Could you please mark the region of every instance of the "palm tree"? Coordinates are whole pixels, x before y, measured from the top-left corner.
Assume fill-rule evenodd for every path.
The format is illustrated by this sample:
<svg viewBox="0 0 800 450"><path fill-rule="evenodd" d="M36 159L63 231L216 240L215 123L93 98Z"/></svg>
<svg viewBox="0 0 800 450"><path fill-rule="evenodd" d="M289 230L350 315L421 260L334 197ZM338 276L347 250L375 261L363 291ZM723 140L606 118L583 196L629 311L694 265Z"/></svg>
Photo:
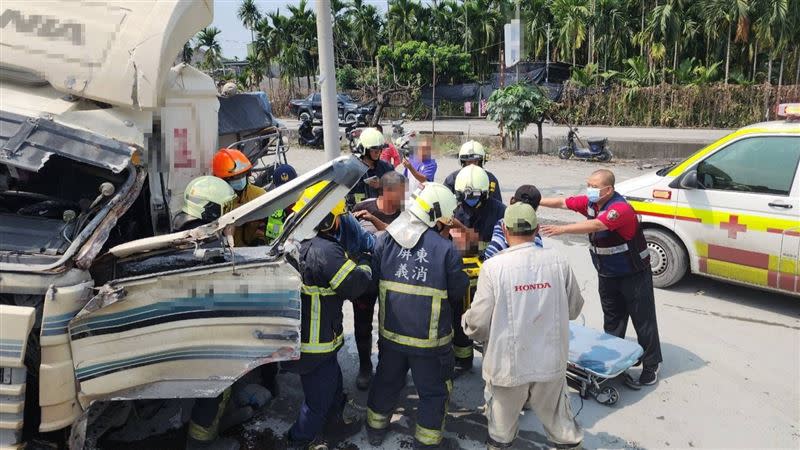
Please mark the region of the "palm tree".
<svg viewBox="0 0 800 450"><path fill-rule="evenodd" d="M356 47L359 63L369 61L371 65L376 55L380 38L380 33L384 26L383 22L375 6L367 4L362 0L353 0L346 14L347 19L350 23L350 30L352 34L352 41Z"/></svg>
<svg viewBox="0 0 800 450"><path fill-rule="evenodd" d="M255 41L253 45L253 53L264 65L264 75L267 76L270 88L272 91L272 75L271 64L273 60L277 55L279 50L276 44L281 41L273 38L274 29L271 24L268 16L259 20L255 27L257 33Z"/></svg>
<svg viewBox="0 0 800 450"><path fill-rule="evenodd" d="M312 88L311 78L317 71L318 62L317 53L318 52L316 30L316 18L314 12L307 8L308 5L307 0L300 0L296 6L292 5L287 6L290 13L291 30L297 43L297 49L301 54L305 70L305 74L309 88Z"/></svg>
<svg viewBox="0 0 800 450"><path fill-rule="evenodd" d="M181 55L181 61L187 64L191 63L191 61L194 51L191 39L185 43L182 50Z"/></svg>
<svg viewBox="0 0 800 450"><path fill-rule="evenodd" d="M732 42L740 42L745 43L749 42L751 0L705 0L701 3L705 20L705 25L708 30L714 29L720 24L727 28L726 37L725 78L725 84L728 83L730 68L730 60L731 46ZM736 26L734 35L734 25Z"/></svg>
<svg viewBox="0 0 800 450"><path fill-rule="evenodd" d="M412 40L417 29L417 23L418 19L417 14L420 8L419 3L415 0L389 0L387 16L387 30L388 36L392 44L399 42Z"/></svg>
<svg viewBox="0 0 800 450"><path fill-rule="evenodd" d="M212 70L221 66L221 47L217 38L221 32L218 28L211 26L200 30L195 38L195 49L201 49L205 51L203 65L206 70Z"/></svg>
<svg viewBox="0 0 800 450"><path fill-rule="evenodd" d="M254 47L255 39L254 29L261 18L261 14L254 0L243 0L237 12L237 16L242 22L245 27L250 30L251 34L251 45L253 45Z"/></svg>
<svg viewBox="0 0 800 450"><path fill-rule="evenodd" d="M587 35L587 26L590 15L589 9L586 5L585 0L553 0L550 6L553 16L558 28L558 33L557 44L563 53L561 57L567 57L571 53L572 64L576 65L576 50L580 48L585 40Z"/></svg>

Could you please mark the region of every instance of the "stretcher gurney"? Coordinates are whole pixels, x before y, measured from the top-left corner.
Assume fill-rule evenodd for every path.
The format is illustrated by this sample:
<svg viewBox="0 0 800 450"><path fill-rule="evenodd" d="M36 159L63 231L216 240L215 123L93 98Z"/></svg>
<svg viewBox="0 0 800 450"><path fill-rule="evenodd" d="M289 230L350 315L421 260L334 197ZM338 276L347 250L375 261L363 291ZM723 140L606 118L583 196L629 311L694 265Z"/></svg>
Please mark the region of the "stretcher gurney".
<svg viewBox="0 0 800 450"><path fill-rule="evenodd" d="M614 405L619 399L619 392L614 386L602 386L603 383L618 376L635 364L643 354L643 348L636 343L607 334L603 332L591 329L570 321L570 336L567 375L568 384L579 392L582 398L594 397L600 403L606 405Z"/></svg>

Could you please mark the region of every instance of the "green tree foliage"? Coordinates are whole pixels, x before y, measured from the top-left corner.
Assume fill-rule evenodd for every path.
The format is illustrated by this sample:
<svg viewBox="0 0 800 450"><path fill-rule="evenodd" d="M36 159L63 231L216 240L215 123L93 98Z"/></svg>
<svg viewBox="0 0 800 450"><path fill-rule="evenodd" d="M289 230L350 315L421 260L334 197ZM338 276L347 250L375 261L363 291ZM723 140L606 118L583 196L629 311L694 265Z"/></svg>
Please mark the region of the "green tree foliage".
<svg viewBox="0 0 800 450"><path fill-rule="evenodd" d="M544 91L540 87L524 83L517 83L494 91L488 101L488 118L498 122L512 133L522 133L532 123L536 123L538 127L538 153L543 153L542 128L542 123L545 119L545 115L551 106L551 102Z"/></svg>
<svg viewBox="0 0 800 450"><path fill-rule="evenodd" d="M439 45L416 41L407 41L393 47L383 46L379 49L378 57L385 66L401 84L418 83L422 85L430 85L433 81L434 69L434 61L436 64L436 83L460 83L471 80L470 56L455 45Z"/></svg>
<svg viewBox="0 0 800 450"><path fill-rule="evenodd" d="M219 43L219 34L222 32L217 28L212 26L202 29L195 37L195 50L200 49L204 50L204 59L202 64L206 70L212 70L221 66L221 47Z"/></svg>

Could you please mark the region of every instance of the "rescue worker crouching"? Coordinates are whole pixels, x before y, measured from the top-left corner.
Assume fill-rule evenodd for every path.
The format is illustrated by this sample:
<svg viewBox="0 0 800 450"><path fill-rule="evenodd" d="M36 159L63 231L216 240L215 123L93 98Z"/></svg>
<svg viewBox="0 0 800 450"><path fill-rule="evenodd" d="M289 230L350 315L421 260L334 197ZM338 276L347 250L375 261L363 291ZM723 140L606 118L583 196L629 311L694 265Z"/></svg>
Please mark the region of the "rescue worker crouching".
<svg viewBox="0 0 800 450"><path fill-rule="evenodd" d="M233 189L237 195L234 208L240 206L266 193L264 189L249 183L248 176L253 166L247 157L239 150L222 148L214 156L212 162L212 169L213 175L226 181ZM265 221L254 221L235 228L233 234L235 247L262 245L265 241Z"/></svg>
<svg viewBox="0 0 800 450"><path fill-rule="evenodd" d="M472 140L463 144L459 151L458 157L462 168L473 165L483 168L487 160L485 147L477 141ZM502 202L502 196L498 180L491 172L486 171L489 181L489 190L490 196L496 199L497 201ZM457 177L460 169L453 172L446 177L444 183L454 194L456 191L455 186Z"/></svg>
<svg viewBox="0 0 800 450"><path fill-rule="evenodd" d="M487 173L478 165L468 165L461 170L456 178L455 186L458 203L454 216L458 224L464 226L452 228L451 234L458 247L463 253L465 267L470 279L470 286L463 300L462 312L469 308L472 296L475 290L483 252L492 238L494 227L503 217L505 205L489 195L490 182ZM456 377L473 367L473 342L465 335L461 325L461 316L455 316L454 321L454 348L456 360Z"/></svg>
<svg viewBox="0 0 800 450"><path fill-rule="evenodd" d="M175 231L189 230L201 225L207 224L217 219L234 208L236 193L225 181L213 176L201 176L192 180L187 186L184 192L184 203L180 212L174 217L172 228Z"/></svg>
<svg viewBox="0 0 800 450"><path fill-rule="evenodd" d="M224 181L214 176L202 176L192 180L187 186L184 192L184 202L181 212L177 214L173 220L173 231L179 231L188 230L214 221L233 208L236 195L232 188ZM220 420L229 402L231 391L230 387L214 398L197 398L193 406L188 427L186 449L202 449L209 448L233 450L239 448L238 441L228 438L222 438L218 436Z"/></svg>
<svg viewBox="0 0 800 450"><path fill-rule="evenodd" d="M287 443L290 448L306 448L318 444L324 439L339 440L360 432L361 422L347 422L342 415L346 400L343 391L342 373L337 358L338 350L343 346L343 322L342 307L345 299L359 297L371 284L371 269L366 262L356 263L348 259L342 246L335 238L341 215L345 214L345 203L342 199L316 228L317 235L300 243L301 275L302 279L301 294L302 307L301 318L301 359L282 364L285 369L299 373L304 394L304 401L297 419L288 432ZM293 211L298 212L329 183L324 181L307 188L294 206Z"/></svg>
<svg viewBox="0 0 800 450"><path fill-rule="evenodd" d="M460 255L451 242L439 233L448 225L456 206L456 198L446 187L438 183L430 182L414 193L406 210L386 228L386 232L378 238L373 254L373 280L379 292L379 360L375 376L368 396L367 434L370 445L380 445L388 432L389 422L399 394L406 384L406 375L410 368L419 399L414 448L447 448L449 442L443 439L444 422L451 388L454 360L452 347L454 310L458 310L466 290L467 278L462 269Z"/></svg>

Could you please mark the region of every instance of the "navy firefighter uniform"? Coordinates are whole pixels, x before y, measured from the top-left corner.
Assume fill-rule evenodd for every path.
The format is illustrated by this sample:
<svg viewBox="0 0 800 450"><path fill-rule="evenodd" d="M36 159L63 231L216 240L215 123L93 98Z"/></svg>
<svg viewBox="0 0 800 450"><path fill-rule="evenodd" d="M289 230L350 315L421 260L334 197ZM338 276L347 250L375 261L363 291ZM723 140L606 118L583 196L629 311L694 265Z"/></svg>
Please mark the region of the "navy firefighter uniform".
<svg viewBox="0 0 800 450"><path fill-rule="evenodd" d="M463 306L461 314L469 307L477 285L477 279L480 267L477 260L483 260L483 253L492 239L494 228L498 221L503 218L505 211L505 205L491 196L489 192L490 183L488 173L479 166L470 165L461 169L457 177L455 186L458 205L453 216L466 227L477 233L478 237L477 248L463 249L465 270L470 278L470 286L463 300ZM471 369L473 362L473 341L466 336L461 325L461 316L454 317L454 349L458 373Z"/></svg>
<svg viewBox="0 0 800 450"><path fill-rule="evenodd" d="M319 225L317 235L302 242L300 246L301 290L301 358L284 365L288 370L299 373L305 398L298 418L290 429L288 438L291 443L309 443L322 437L323 433L342 424L342 413L345 401L343 390L342 373L336 355L343 344L342 306L345 299L356 298L364 292L371 282L371 269L367 263L357 263L347 258L344 249L334 236L339 217L346 211L342 200ZM307 189L295 205L295 211L299 210L324 187L326 182L321 182Z"/></svg>
<svg viewBox="0 0 800 450"><path fill-rule="evenodd" d="M393 410L406 383L406 374L410 368L419 399L415 437L415 448L435 448L441 444L447 405L452 387L452 377L455 364L452 347L454 310L459 309L466 290L467 278L462 268L461 257L453 243L440 234L441 222L449 223L455 206L455 196L441 184L431 182L411 198L411 205L387 228L387 232L379 238L373 253L373 271L379 294L379 361L368 399L367 424L368 439L372 445L379 445L386 433Z"/></svg>

